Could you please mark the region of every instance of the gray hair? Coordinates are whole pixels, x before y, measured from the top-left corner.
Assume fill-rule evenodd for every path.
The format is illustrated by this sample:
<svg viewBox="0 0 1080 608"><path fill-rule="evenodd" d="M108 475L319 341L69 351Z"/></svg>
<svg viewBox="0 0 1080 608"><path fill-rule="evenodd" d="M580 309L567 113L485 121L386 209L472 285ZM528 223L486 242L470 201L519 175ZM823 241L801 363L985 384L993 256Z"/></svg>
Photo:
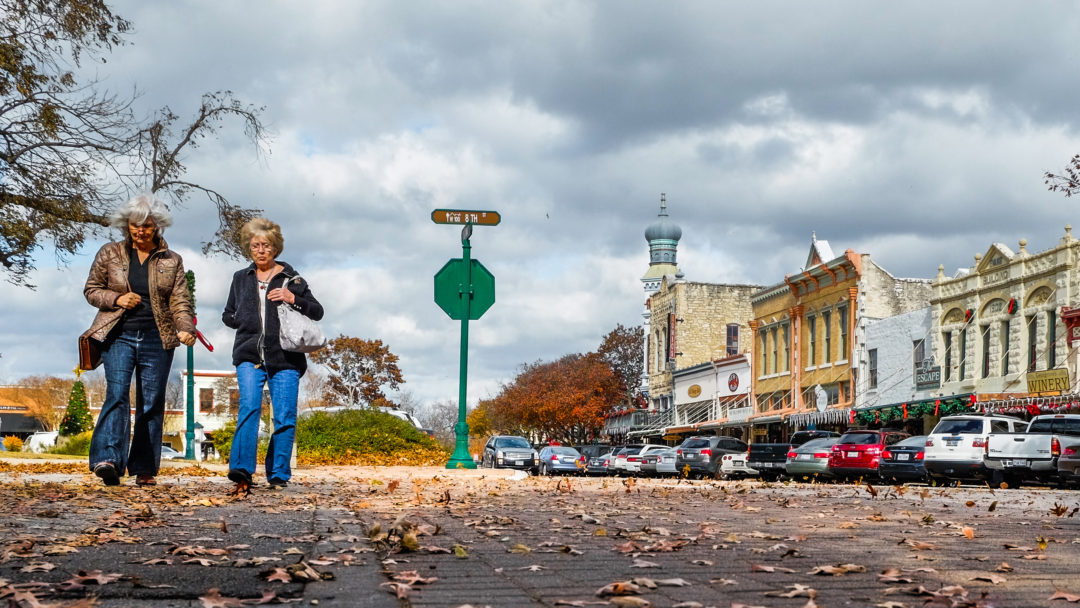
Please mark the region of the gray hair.
<svg viewBox="0 0 1080 608"><path fill-rule="evenodd" d="M128 224L143 225L148 218L152 219L157 228L156 235L160 236L166 227L172 225L172 217L164 203L157 199L153 193L145 192L133 197L114 211L109 218L110 226L121 229L125 236L128 236Z"/></svg>

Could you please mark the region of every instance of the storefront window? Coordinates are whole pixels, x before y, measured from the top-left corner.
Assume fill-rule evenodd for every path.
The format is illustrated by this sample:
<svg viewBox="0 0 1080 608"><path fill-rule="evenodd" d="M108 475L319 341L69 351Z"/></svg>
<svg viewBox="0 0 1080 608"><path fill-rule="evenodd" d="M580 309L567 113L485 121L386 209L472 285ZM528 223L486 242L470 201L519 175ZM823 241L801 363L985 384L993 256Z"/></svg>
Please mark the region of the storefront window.
<svg viewBox="0 0 1080 608"><path fill-rule="evenodd" d="M816 328L816 316L809 316L806 318L808 337L808 364L812 366L816 365L816 337L817 333Z"/></svg>
<svg viewBox="0 0 1080 608"><path fill-rule="evenodd" d="M1010 370L1009 365L1009 358L1010 324L1008 319L1001 322L1000 336L1002 367L1002 376L1009 374Z"/></svg>
<svg viewBox="0 0 1080 608"><path fill-rule="evenodd" d="M990 371L990 336L990 325L985 325L981 327L982 343L982 378L988 378Z"/></svg>
<svg viewBox="0 0 1080 608"><path fill-rule="evenodd" d="M1052 309L1047 312L1047 369L1052 369L1056 367L1056 311Z"/></svg>
<svg viewBox="0 0 1080 608"><path fill-rule="evenodd" d="M868 357L868 387L872 389L876 388L878 383L878 353L877 349L870 349L867 351Z"/></svg>

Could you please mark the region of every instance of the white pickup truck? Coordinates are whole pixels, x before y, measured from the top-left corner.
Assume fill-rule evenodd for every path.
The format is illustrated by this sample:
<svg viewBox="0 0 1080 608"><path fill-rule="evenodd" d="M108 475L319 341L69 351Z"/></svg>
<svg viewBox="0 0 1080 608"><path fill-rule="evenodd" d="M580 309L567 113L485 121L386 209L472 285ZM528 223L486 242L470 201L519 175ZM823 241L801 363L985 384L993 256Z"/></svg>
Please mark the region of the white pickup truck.
<svg viewBox="0 0 1080 608"><path fill-rule="evenodd" d="M991 475L994 486L1003 482L1010 487L1018 487L1021 483L1034 481L1055 483L1058 479L1058 459L1064 447L1080 444L1080 414L1054 414L1037 416L1030 421L1024 433L997 433L989 436L983 462Z"/></svg>

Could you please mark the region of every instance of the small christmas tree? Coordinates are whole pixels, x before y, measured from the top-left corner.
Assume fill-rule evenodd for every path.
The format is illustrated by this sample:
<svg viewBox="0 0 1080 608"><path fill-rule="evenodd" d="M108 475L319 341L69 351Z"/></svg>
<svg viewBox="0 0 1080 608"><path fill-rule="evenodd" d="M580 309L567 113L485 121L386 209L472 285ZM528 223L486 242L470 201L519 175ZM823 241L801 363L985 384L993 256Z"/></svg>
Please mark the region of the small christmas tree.
<svg viewBox="0 0 1080 608"><path fill-rule="evenodd" d="M65 414L61 422L59 431L61 436L73 436L91 428L92 420L89 410L84 386L80 378L82 370L76 370L77 379L72 388Z"/></svg>

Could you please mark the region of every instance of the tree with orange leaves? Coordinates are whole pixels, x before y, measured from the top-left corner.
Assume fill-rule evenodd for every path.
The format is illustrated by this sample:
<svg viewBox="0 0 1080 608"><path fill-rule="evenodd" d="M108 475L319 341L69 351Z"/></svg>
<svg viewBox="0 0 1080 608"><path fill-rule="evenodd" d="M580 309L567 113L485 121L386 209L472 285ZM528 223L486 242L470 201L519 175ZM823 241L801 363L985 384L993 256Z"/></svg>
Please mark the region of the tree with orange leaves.
<svg viewBox="0 0 1080 608"><path fill-rule="evenodd" d="M572 444L586 441L603 427L605 415L624 399L622 383L607 362L597 353L567 355L553 362L538 362L524 365L520 374L491 401L487 417L494 431L527 433L544 440L552 440Z"/></svg>
<svg viewBox="0 0 1080 608"><path fill-rule="evenodd" d="M350 405L378 407L391 405L384 392L384 388L394 390L405 381L397 364L398 359L381 340L367 340L341 335L329 341L326 347L309 355L312 361L325 367L327 372L325 401Z"/></svg>

